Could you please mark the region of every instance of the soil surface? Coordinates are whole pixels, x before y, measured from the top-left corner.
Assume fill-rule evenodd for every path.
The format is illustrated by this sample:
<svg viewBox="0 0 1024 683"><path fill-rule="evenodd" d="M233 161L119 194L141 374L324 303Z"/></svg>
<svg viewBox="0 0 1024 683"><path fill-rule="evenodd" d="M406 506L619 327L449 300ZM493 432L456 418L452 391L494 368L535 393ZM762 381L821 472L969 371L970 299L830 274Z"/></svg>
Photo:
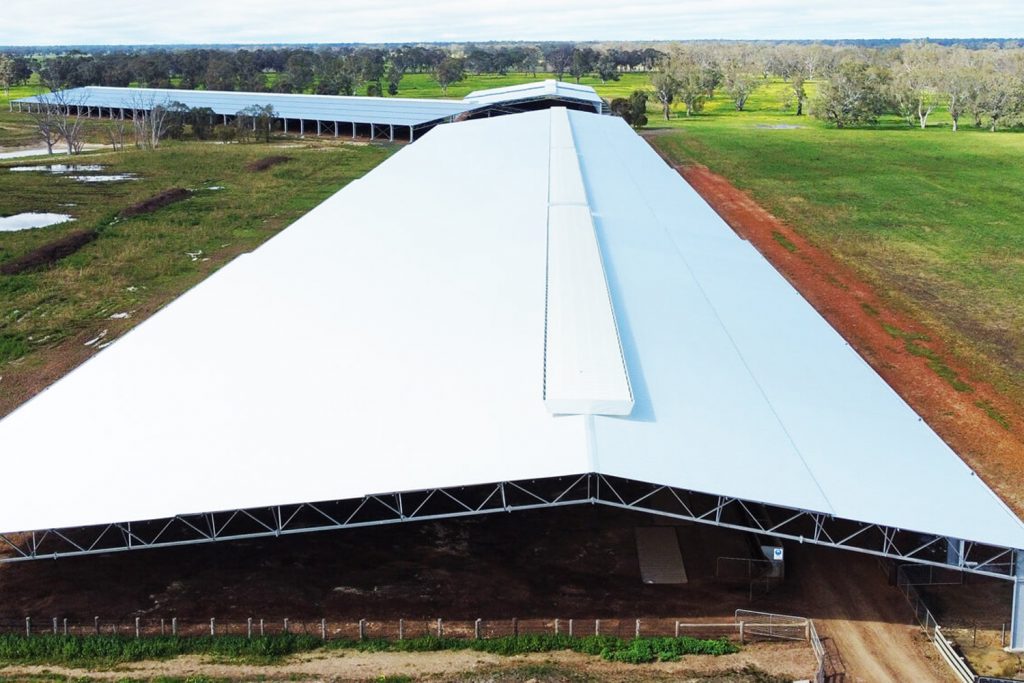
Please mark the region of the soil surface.
<svg viewBox="0 0 1024 683"><path fill-rule="evenodd" d="M0 265L0 275L13 275L22 273L47 266L74 253L97 238L100 233L96 230L84 230L74 232L64 237L41 246L21 256L6 262Z"/></svg>
<svg viewBox="0 0 1024 683"><path fill-rule="evenodd" d="M972 375L965 364L939 342L941 336L901 310L849 265L805 239L800 233L770 213L725 178L698 164L673 166L739 235L750 242L926 421L1019 516L1024 513L1024 407ZM934 370L929 353L961 378L968 378L972 391L958 390ZM989 414L993 409L1006 418L1006 427Z"/></svg>
<svg viewBox="0 0 1024 683"><path fill-rule="evenodd" d="M171 188L149 198L143 201L132 205L121 211L119 215L123 218L135 216L150 213L170 204L186 199L191 196L191 192L183 188Z"/></svg>
<svg viewBox="0 0 1024 683"><path fill-rule="evenodd" d="M73 680L84 678L107 680L210 677L215 679L277 681L309 679L319 681L368 681L390 676L408 676L415 680L475 681L516 680L552 681L577 680L619 682L646 680L685 681L694 680L707 681L707 677L738 672L751 665L770 675L790 678L813 673L814 662L805 646L789 643L756 643L735 654L720 656L688 656L678 662L635 665L606 662L599 657L567 652L539 653L508 657L468 651L405 653L334 651L296 656L279 665L249 665L216 663L204 658L192 656L157 662L146 662L121 666L115 671L93 671L66 667L24 666L0 668L0 676L23 677L55 674ZM756 681L755 677L745 678L727 676L715 681Z"/></svg>
<svg viewBox="0 0 1024 683"><path fill-rule="evenodd" d="M247 169L251 171L257 172L266 170L274 166L291 160L291 157L283 155L275 155L259 159L248 164Z"/></svg>

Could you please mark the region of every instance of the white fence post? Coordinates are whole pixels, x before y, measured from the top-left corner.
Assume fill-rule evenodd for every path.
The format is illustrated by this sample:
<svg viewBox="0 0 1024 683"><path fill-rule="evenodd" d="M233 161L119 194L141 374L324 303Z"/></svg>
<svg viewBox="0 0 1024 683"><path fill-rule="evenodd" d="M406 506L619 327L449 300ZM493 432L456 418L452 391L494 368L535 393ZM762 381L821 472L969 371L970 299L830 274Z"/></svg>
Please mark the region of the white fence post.
<svg viewBox="0 0 1024 683"><path fill-rule="evenodd" d="M135 635L136 639L140 638L140 618L136 616L135 621Z"/></svg>
<svg viewBox="0 0 1024 683"><path fill-rule="evenodd" d="M480 640L481 638L481 619L477 618L474 623L474 631L475 639Z"/></svg>
<svg viewBox="0 0 1024 683"><path fill-rule="evenodd" d="M250 616L247 620L247 638L251 639L253 632L253 620Z"/></svg>
<svg viewBox="0 0 1024 683"><path fill-rule="evenodd" d="M321 623L321 634L322 640L327 640L326 620L322 618Z"/></svg>

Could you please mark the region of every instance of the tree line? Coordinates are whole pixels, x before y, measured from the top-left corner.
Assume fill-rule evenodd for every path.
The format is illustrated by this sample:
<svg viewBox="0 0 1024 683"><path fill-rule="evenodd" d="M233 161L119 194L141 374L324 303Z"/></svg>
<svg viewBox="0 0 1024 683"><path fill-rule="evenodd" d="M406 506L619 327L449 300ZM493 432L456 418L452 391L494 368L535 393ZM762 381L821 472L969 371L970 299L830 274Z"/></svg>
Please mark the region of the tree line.
<svg viewBox="0 0 1024 683"><path fill-rule="evenodd" d="M562 80L567 75L577 80L592 73L604 80L617 80L619 72L651 70L664 53L653 48L600 50L568 43L502 47L470 46L456 50L430 46L371 47L267 48L226 50L202 48L174 50L86 52L74 50L53 56L0 55L0 86L7 88L27 82L34 74L51 90L92 85L123 87L135 84L143 87L345 95L397 95L403 76L408 73L431 73L443 90L469 73L549 73Z"/></svg>
<svg viewBox="0 0 1024 683"><path fill-rule="evenodd" d="M766 78L779 78L788 83L783 107L795 109L797 115L808 113L837 127L875 124L884 114L896 114L909 124L925 128L931 115L940 107L947 110L952 120L952 130L958 130L962 120L991 130L1024 124L1024 48L993 46L973 50L959 45L944 46L930 41L915 41L884 49L814 44L681 44L672 47L651 74L651 92L666 119L671 116L674 104L682 104L686 116L697 115L717 92L725 95L740 112L753 92ZM816 95L809 98L807 84L811 80L819 81Z"/></svg>

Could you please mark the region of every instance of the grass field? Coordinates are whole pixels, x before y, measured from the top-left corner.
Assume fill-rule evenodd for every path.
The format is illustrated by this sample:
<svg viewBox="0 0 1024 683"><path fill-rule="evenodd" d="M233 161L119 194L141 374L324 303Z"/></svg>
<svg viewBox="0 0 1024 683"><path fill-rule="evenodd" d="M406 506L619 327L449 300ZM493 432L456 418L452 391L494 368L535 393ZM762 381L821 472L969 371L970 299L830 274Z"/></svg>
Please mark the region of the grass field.
<svg viewBox="0 0 1024 683"><path fill-rule="evenodd" d="M99 229L99 238L48 269L0 277L0 380L6 388L39 371L48 354L36 353L79 335L110 328L111 336L174 297L237 254L250 251L353 179L361 176L391 154L393 146L337 144L330 140L283 148L259 144L167 143L155 152L138 151L89 153L75 157L75 163L104 164L104 172L138 173L138 180L115 183L81 183L66 177L35 172L8 172L6 166L67 162L67 156L0 161L0 216L27 211L70 213L77 220L56 226L17 232L0 232L0 265L78 230ZM141 216L117 220L120 210L175 186L196 190L189 199ZM272 154L286 154L291 160L262 172L247 171L246 164ZM20 140L18 130L4 121L2 144L10 145ZM10 391L0 391L0 415L10 410ZM110 315L126 313L131 317L111 320Z"/></svg>
<svg viewBox="0 0 1024 683"><path fill-rule="evenodd" d="M946 341L985 378L1019 399L1024 398L1024 233L1019 222L1024 213L1024 163L1024 135L1012 132L991 133L966 127L953 134L944 111L933 117L927 130L912 128L891 116L876 128L835 130L807 116L798 117L781 108L785 84L773 81L758 90L740 114L718 96L701 116L688 118L678 113L668 122L651 108L650 127L666 129L650 141L678 163L698 162L721 174L816 243L858 269L897 304L946 332Z"/></svg>

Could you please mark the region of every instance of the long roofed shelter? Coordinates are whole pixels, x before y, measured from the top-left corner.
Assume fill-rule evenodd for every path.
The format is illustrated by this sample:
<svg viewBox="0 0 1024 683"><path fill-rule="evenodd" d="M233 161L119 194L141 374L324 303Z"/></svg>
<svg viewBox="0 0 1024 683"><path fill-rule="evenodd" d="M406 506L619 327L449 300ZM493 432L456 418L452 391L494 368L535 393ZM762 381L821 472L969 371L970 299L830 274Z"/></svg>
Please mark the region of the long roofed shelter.
<svg viewBox="0 0 1024 683"><path fill-rule="evenodd" d="M177 103L193 108L211 109L213 123L229 124L242 110L254 105L273 107L275 118L285 132L394 140L404 134L410 142L434 126L459 119L484 117L549 107L555 105L601 113L604 103L592 87L545 80L522 85L475 91L462 100L448 99L398 98L245 92L89 86L15 99L10 102L11 107L23 111L55 103L70 107L85 115L114 118L130 118L137 112Z"/></svg>
<svg viewBox="0 0 1024 683"><path fill-rule="evenodd" d="M0 448L8 481L39 481L40 463L46 462L45 496L34 486L9 486L0 502L6 562L582 504L601 504L1016 581L1012 645L1023 647L1024 524L749 243L738 237L677 173L619 118L557 108L439 126L339 192L250 254L237 258L0 422Z"/></svg>

